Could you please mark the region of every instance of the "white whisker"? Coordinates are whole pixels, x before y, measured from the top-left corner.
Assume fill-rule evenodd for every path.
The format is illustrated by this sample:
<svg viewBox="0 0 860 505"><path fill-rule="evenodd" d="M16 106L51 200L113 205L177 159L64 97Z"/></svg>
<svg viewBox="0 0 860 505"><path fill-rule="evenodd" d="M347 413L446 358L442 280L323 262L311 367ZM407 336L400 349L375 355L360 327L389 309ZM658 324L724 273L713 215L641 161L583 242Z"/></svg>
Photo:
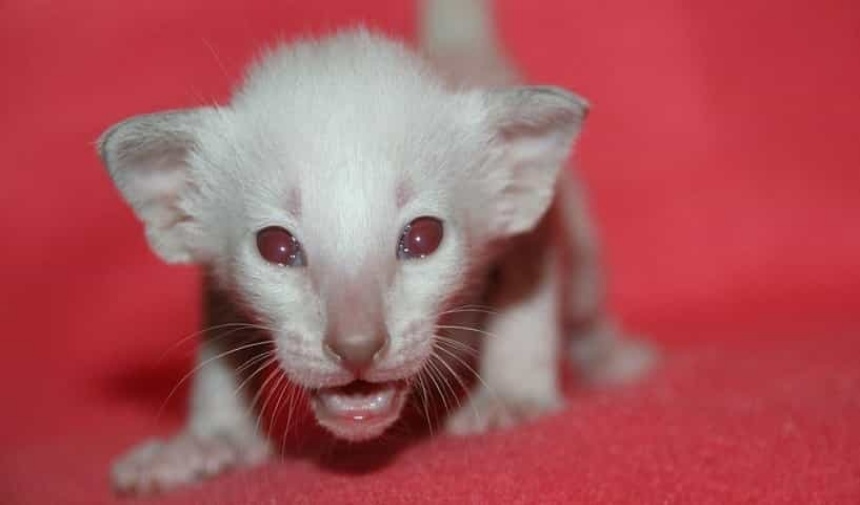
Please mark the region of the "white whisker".
<svg viewBox="0 0 860 505"><path fill-rule="evenodd" d="M277 358L273 356L273 352L269 351L261 354L250 359L237 370L237 374L241 374L250 367L257 365L256 369L246 377L245 377L232 394L238 395L243 388Z"/></svg>
<svg viewBox="0 0 860 505"><path fill-rule="evenodd" d="M493 397L496 402L501 403L497 394L486 382L476 370L458 355L450 350L443 347L439 347L438 350L445 352L449 356L472 373L474 377L478 380L487 392L489 394Z"/></svg>
<svg viewBox="0 0 860 505"><path fill-rule="evenodd" d="M266 390L266 398L263 403L261 410L261 414L258 418L258 425L271 401L274 396L277 395L277 399L274 407L270 413L268 418L267 433L272 431L279 414L279 408L281 400L285 391L284 387L287 380L285 375L282 371L278 370L276 375L277 379L274 383L271 390Z"/></svg>
<svg viewBox="0 0 860 505"><path fill-rule="evenodd" d="M441 387L440 382L445 384L446 388L450 390L450 385L445 381L442 373L434 362L434 358L438 359L435 353L431 353L427 363L431 379L434 383L442 401L446 413L451 412L451 407L448 403L447 396Z"/></svg>
<svg viewBox="0 0 860 505"><path fill-rule="evenodd" d="M256 417L255 432L258 436L260 433L261 421L265 415L265 411L268 401L271 397L268 388L269 383L275 378L281 379L282 375L279 369L275 368L269 372L269 373L258 389L252 400L250 407L252 412L256 412ZM258 412L256 406L260 398L264 394L266 395L266 399ZM277 360L274 358L273 362Z"/></svg>
<svg viewBox="0 0 860 505"><path fill-rule="evenodd" d="M200 363L182 377L171 390L163 402L158 411L156 418L160 418L164 409L169 401L178 390L187 380L193 376L204 367L213 362L238 352L248 349L263 345L271 345L266 341L261 342L255 342L237 347L221 353L215 356L209 358Z"/></svg>
<svg viewBox="0 0 860 505"><path fill-rule="evenodd" d="M161 361L171 352L181 345L189 340L208 333L214 331L225 329L235 330L210 338L214 341L222 339L244 329L262 330L271 333L272 331L267 327L249 323L223 323L198 330L189 334L170 345L160 356L158 360Z"/></svg>
<svg viewBox="0 0 860 505"><path fill-rule="evenodd" d="M431 437L434 432L429 410L429 399L428 394L424 380L425 369L423 367L416 376L416 379L420 388L422 409Z"/></svg>
<svg viewBox="0 0 860 505"><path fill-rule="evenodd" d="M457 330L468 331L476 333L494 338L498 338L495 334L482 329L467 327L469 326L451 325L437 325L437 328L441 329L450 330Z"/></svg>
<svg viewBox="0 0 860 505"><path fill-rule="evenodd" d="M479 354L477 349L465 343L453 338L439 334L434 335L437 344L450 346L453 350L464 353L471 357L475 357Z"/></svg>

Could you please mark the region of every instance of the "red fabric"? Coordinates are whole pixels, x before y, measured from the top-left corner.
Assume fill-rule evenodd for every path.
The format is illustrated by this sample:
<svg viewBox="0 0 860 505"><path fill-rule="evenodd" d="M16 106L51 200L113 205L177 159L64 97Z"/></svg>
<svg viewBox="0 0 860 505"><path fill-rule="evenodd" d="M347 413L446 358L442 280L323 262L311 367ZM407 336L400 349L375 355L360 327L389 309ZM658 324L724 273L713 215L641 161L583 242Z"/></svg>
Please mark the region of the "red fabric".
<svg viewBox="0 0 860 505"><path fill-rule="evenodd" d="M294 458L228 476L165 498L163 503L607 503L860 503L860 153L857 120L860 115L860 10L854 0L776 3L759 0L680 3L667 0L581 2L500 0L498 12L506 42L532 80L570 86L595 103L579 153L603 238L610 275L611 301L633 330L650 333L668 352L662 368L648 380L628 389L597 392L571 388L568 410L512 432L461 440L437 436L410 444L385 459L361 452L332 467ZM255 49L283 35L324 31L361 20L407 38L414 31L412 2L211 1L79 2L7 0L0 5L0 146L4 162L0 190L3 346L0 350L0 503L111 503L106 472L110 459L143 437L171 431L181 418L183 390L160 417L159 406L189 365L189 344L168 351L172 343L195 330L198 298L193 270L161 266L147 250L141 232L98 163L91 144L104 127L130 114L224 99Z"/></svg>

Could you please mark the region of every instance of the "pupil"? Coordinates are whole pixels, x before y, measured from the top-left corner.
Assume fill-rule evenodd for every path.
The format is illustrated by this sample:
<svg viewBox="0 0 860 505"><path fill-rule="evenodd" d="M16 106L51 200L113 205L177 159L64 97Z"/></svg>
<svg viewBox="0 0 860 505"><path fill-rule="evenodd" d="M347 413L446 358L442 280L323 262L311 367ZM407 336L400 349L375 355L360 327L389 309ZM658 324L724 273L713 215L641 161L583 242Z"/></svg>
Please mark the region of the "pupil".
<svg viewBox="0 0 860 505"><path fill-rule="evenodd" d="M440 221L434 218L423 217L415 220L407 226L404 232L404 239L402 245L402 256L409 259L422 258L434 252L438 247L441 241L443 232L442 225Z"/></svg>
<svg viewBox="0 0 860 505"><path fill-rule="evenodd" d="M297 261L297 244L293 237L289 232L282 228L276 227L270 227L259 232L257 238L257 247L262 257L268 262L280 265L291 266Z"/></svg>

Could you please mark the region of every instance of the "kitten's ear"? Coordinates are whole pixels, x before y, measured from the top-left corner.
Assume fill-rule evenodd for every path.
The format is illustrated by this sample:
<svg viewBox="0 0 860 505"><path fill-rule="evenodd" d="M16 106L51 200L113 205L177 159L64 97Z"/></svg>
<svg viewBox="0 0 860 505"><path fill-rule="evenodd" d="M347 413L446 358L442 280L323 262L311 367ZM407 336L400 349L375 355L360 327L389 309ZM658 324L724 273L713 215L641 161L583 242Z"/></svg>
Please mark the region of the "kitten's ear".
<svg viewBox="0 0 860 505"><path fill-rule="evenodd" d="M206 123L215 111L210 108L199 108L136 116L118 123L102 134L97 143L99 153L116 186L145 226L147 239L154 252L168 263L185 263L197 260L192 240L197 224L183 204L183 193L193 184L189 168L189 161L199 144L199 137Z"/></svg>
<svg viewBox="0 0 860 505"><path fill-rule="evenodd" d="M566 161L587 114L589 106L586 100L568 91L554 87L520 87L487 92L485 96L494 148L484 176L490 184L491 206L490 227L495 236L508 236L528 231L535 227L551 203L559 173Z"/></svg>

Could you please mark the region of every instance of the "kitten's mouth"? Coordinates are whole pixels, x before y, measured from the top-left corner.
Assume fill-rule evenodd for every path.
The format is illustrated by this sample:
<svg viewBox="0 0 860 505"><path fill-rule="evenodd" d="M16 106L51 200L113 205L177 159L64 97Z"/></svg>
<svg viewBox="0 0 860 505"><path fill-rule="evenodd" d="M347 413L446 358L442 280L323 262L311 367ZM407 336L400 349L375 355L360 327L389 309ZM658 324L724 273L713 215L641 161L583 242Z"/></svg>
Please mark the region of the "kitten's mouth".
<svg viewBox="0 0 860 505"><path fill-rule="evenodd" d="M352 441L359 441L371 439L380 435L399 418L408 392L407 384L403 380L380 382L369 382L357 380L343 386L322 388L313 391L311 395L313 410L319 423L339 438Z"/></svg>

